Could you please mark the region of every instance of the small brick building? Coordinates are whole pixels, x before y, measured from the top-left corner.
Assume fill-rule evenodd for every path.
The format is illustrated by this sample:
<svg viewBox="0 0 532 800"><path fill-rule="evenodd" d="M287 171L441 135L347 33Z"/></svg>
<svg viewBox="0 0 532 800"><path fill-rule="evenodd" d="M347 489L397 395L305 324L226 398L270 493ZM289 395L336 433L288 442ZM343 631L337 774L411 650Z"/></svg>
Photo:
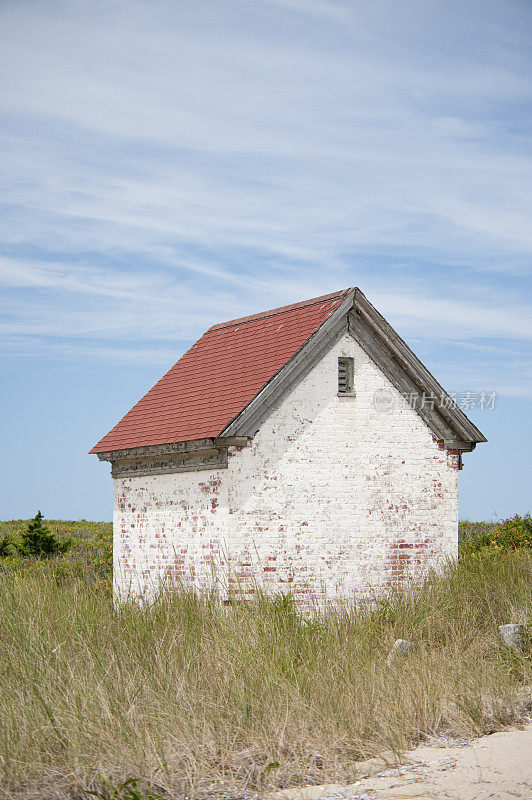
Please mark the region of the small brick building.
<svg viewBox="0 0 532 800"><path fill-rule="evenodd" d="M91 451L111 463L114 483L114 575L116 596L151 594L163 580L191 582L199 588L216 587L223 597L234 586L250 593L257 584L271 591L291 591L299 600L361 597L395 584L405 577L415 578L457 552L458 478L462 454L486 439L360 291L354 288L211 327Z"/></svg>

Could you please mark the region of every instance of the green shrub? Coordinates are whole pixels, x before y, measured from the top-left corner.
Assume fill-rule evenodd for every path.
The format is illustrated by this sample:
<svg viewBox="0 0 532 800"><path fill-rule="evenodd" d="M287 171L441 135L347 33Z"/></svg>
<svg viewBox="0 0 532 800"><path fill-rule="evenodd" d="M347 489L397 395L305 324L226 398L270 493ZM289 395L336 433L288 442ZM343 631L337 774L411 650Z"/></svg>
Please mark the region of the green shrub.
<svg viewBox="0 0 532 800"><path fill-rule="evenodd" d="M22 534L20 543L18 547L20 553L25 556L31 556L44 557L56 555L67 552L72 546L72 539L61 540L58 536L49 530L43 523L43 516L39 510L34 518L30 520L26 529Z"/></svg>
<svg viewBox="0 0 532 800"><path fill-rule="evenodd" d="M522 517L517 515L504 521L499 527L496 533L497 544L506 550L521 547L532 547L532 519L530 513Z"/></svg>
<svg viewBox="0 0 532 800"><path fill-rule="evenodd" d="M532 519L529 513L522 517L518 515L505 520L493 528L487 527L471 535L460 544L460 555L485 554L492 552L504 552L521 548L532 548Z"/></svg>
<svg viewBox="0 0 532 800"><path fill-rule="evenodd" d="M0 558L5 558L11 555L13 551L13 545L11 537L8 532L0 538Z"/></svg>

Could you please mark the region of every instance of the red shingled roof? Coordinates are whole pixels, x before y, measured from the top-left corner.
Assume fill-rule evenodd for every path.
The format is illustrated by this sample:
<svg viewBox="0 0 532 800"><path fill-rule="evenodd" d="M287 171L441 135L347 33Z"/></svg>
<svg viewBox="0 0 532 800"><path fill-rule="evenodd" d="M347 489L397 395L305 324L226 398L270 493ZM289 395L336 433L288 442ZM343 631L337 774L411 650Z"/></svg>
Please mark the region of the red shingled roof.
<svg viewBox="0 0 532 800"><path fill-rule="evenodd" d="M290 359L343 301L347 294L347 290L212 326L163 377L89 452L94 453L219 436L226 427Z"/></svg>

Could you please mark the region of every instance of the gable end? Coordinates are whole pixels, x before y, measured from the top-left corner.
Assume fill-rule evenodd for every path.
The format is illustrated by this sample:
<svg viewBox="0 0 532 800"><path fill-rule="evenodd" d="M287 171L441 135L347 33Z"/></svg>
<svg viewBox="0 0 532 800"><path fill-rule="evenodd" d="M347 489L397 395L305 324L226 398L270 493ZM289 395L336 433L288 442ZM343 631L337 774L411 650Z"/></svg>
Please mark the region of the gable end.
<svg viewBox="0 0 532 800"><path fill-rule="evenodd" d="M355 304L349 313L348 332L372 359L401 394L412 398L412 406L432 431L436 439L448 449L467 451L473 450L478 442L487 442L486 438L461 410L429 371L378 311L372 306L360 290L356 290Z"/></svg>
<svg viewBox="0 0 532 800"><path fill-rule="evenodd" d="M436 440L448 449L463 451L472 451L477 443L488 441L480 431L456 405L440 384L389 324L377 311L358 288L351 288L341 305L305 343L293 357L264 387L257 395L231 422L222 432L220 436L254 436L265 418L277 407L296 384L304 378L321 358L346 331L352 336L402 395L414 398L412 406L431 430Z"/></svg>

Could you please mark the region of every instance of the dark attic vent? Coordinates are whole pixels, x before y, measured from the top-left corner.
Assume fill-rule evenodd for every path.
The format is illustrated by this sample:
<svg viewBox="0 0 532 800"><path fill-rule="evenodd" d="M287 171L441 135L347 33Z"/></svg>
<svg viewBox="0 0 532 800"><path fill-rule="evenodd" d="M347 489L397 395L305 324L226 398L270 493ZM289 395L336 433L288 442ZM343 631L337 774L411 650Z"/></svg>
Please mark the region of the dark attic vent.
<svg viewBox="0 0 532 800"><path fill-rule="evenodd" d="M353 358L345 357L338 357L338 395L348 395L353 394L354 388L354 362Z"/></svg>

